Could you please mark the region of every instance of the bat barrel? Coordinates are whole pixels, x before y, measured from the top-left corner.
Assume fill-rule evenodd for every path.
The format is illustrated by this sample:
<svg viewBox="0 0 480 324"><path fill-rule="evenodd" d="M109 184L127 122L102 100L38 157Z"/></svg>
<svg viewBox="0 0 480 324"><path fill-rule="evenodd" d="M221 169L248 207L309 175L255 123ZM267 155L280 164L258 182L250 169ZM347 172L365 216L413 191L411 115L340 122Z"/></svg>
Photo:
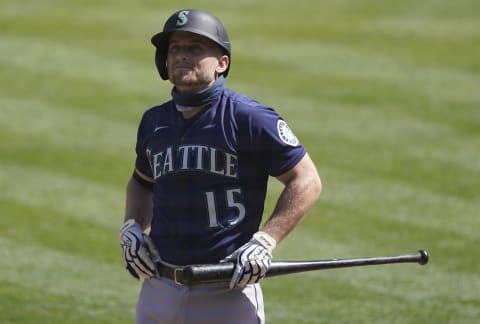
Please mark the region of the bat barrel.
<svg viewBox="0 0 480 324"><path fill-rule="evenodd" d="M224 282L233 276L235 264L231 262L226 262L224 263L213 264L203 265L202 264L196 265L192 265L186 266L183 270L183 276L186 284L207 283Z"/></svg>

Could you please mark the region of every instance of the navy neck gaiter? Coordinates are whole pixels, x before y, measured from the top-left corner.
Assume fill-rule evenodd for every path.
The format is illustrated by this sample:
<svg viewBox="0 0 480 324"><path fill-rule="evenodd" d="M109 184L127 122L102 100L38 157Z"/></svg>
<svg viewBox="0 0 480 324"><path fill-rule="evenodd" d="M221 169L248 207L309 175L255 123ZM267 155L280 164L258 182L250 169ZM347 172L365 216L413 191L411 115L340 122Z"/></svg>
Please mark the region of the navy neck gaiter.
<svg viewBox="0 0 480 324"><path fill-rule="evenodd" d="M187 111L199 106L202 106L210 103L214 101L223 93L225 80L223 76L219 76L211 86L205 89L195 93L178 93L174 87L171 92L172 97L179 111Z"/></svg>

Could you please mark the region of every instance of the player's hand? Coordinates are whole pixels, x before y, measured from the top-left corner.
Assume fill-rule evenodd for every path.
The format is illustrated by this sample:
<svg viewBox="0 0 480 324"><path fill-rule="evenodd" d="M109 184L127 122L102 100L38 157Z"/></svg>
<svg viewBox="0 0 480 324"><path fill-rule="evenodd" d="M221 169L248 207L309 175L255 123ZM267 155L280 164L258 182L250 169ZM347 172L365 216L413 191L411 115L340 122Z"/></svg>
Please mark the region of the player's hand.
<svg viewBox="0 0 480 324"><path fill-rule="evenodd" d="M139 280L141 276L148 278L154 277L157 272L155 264L153 260L159 259L159 253L150 237L144 233L139 224L132 219L128 219L122 226L120 230L120 245L123 259L125 266L128 271L135 279Z"/></svg>
<svg viewBox="0 0 480 324"><path fill-rule="evenodd" d="M229 284L230 289L237 287L242 288L249 284L257 283L264 278L270 266L272 258L272 252L276 245L276 240L264 232L258 232L253 235L251 240L221 261L233 261L236 263L232 278Z"/></svg>

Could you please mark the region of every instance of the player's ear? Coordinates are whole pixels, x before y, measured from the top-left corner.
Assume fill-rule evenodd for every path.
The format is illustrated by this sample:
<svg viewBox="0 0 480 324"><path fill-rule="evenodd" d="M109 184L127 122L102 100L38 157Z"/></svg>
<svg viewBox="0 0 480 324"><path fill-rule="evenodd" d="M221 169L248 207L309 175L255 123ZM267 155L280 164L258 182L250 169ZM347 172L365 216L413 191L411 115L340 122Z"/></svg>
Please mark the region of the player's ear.
<svg viewBox="0 0 480 324"><path fill-rule="evenodd" d="M216 70L217 74L221 74L225 72L230 64L228 55L223 55L218 58L218 64Z"/></svg>

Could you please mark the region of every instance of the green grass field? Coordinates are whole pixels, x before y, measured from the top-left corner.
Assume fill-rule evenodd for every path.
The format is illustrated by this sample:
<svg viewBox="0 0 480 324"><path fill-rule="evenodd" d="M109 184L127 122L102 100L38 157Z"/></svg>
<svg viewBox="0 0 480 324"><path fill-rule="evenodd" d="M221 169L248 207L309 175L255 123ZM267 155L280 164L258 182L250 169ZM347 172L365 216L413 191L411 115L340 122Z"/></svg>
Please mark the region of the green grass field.
<svg viewBox="0 0 480 324"><path fill-rule="evenodd" d="M264 281L267 323L478 323L480 316L480 199L480 2L473 0L369 1L241 1L202 1L201 8L213 12L224 21L233 44L232 67L226 85L277 109L311 153L324 183L323 195L305 220L276 250L275 259L314 259L403 254L426 248L430 254L430 263L425 267L409 264L322 271L272 278ZM170 85L160 80L154 66L150 36L160 31L166 18L176 9L200 6L198 1L106 1L1 0L0 7L0 323L132 323L139 285L123 270L118 244L118 232L123 216L125 186L133 168L136 127L144 110L169 98ZM270 212L281 187L272 180L266 208Z"/></svg>

